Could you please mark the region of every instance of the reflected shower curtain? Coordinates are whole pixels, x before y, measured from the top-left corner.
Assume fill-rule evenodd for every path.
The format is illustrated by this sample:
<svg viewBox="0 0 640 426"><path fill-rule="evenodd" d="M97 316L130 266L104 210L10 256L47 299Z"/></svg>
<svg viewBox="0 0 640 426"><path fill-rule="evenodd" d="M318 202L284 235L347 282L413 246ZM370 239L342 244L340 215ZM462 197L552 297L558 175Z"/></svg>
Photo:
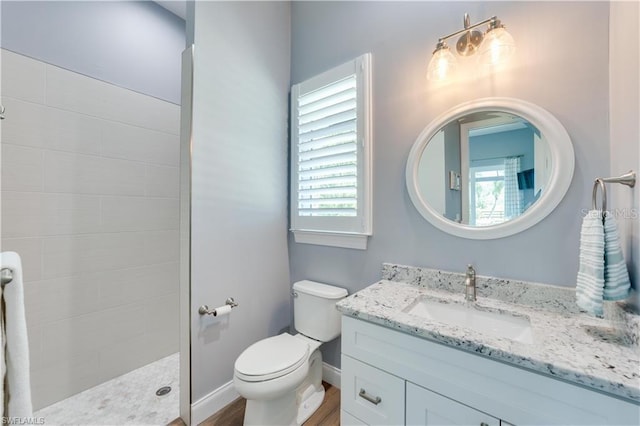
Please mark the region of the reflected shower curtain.
<svg viewBox="0 0 640 426"><path fill-rule="evenodd" d="M522 212L522 203L521 196L518 185L517 173L520 171L520 157L506 157L504 165L505 165L504 179L505 184L504 188L505 220L508 220L519 216Z"/></svg>

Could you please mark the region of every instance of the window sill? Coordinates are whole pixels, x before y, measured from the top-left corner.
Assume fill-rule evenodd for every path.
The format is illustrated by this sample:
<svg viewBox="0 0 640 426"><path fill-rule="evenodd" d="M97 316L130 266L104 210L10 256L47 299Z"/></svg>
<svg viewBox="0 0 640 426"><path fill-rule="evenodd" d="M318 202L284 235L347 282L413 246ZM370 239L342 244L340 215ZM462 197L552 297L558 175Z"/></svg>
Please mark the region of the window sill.
<svg viewBox="0 0 640 426"><path fill-rule="evenodd" d="M368 234L351 233L329 232L298 230L292 230L296 243L319 245L345 248L362 250L366 250L369 236Z"/></svg>

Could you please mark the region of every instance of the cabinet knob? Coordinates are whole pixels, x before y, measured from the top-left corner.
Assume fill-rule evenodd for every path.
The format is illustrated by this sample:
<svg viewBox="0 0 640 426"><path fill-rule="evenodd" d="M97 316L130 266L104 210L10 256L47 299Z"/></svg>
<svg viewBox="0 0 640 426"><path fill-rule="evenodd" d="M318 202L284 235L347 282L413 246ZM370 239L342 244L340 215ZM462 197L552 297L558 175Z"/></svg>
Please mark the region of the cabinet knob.
<svg viewBox="0 0 640 426"><path fill-rule="evenodd" d="M378 396L374 397L368 394L364 388L361 388L359 392L359 396L371 403L375 405L378 405L383 400Z"/></svg>

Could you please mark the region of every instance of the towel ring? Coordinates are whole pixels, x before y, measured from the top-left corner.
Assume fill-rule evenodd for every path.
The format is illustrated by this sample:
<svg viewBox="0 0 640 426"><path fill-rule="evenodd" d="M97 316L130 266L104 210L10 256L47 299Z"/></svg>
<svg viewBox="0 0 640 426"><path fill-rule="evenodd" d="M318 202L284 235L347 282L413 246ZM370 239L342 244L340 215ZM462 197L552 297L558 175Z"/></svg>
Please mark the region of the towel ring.
<svg viewBox="0 0 640 426"><path fill-rule="evenodd" d="M602 212L603 216L607 208L607 203L606 186L603 180L599 178L595 179L592 194L592 209L595 210L597 209L596 203L597 199L598 185L602 191Z"/></svg>

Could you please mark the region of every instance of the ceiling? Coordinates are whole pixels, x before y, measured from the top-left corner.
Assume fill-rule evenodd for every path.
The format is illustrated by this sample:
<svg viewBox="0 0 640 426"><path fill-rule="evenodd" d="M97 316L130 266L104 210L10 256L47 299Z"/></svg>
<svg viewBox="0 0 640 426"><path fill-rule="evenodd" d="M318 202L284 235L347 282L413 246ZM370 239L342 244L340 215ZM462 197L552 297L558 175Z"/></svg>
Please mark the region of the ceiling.
<svg viewBox="0 0 640 426"><path fill-rule="evenodd" d="M183 19L186 20L186 0L156 0L155 2L164 8Z"/></svg>

